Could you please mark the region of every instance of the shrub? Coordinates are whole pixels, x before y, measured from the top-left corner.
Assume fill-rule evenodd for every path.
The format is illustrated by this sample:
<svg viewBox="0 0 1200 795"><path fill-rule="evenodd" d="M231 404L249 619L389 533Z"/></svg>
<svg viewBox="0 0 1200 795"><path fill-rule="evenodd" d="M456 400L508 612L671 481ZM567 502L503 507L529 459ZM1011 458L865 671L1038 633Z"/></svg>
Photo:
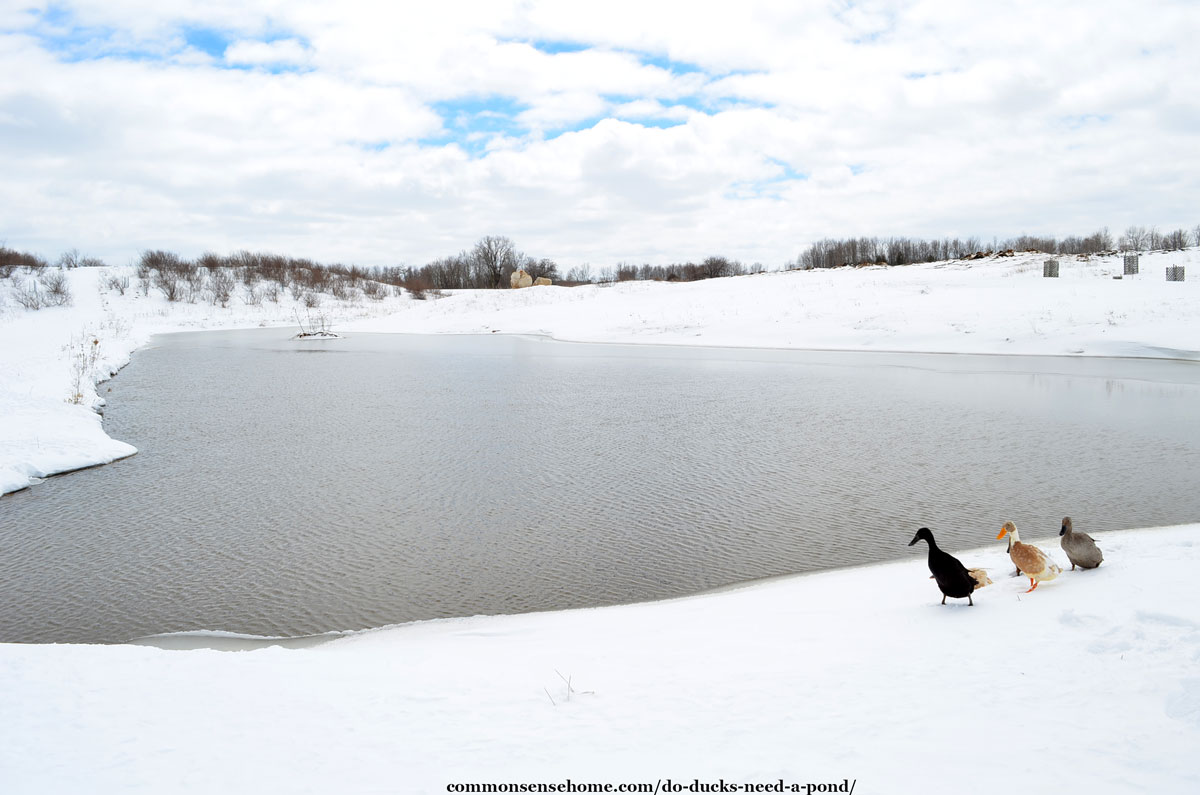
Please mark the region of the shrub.
<svg viewBox="0 0 1200 795"><path fill-rule="evenodd" d="M377 281L370 280L364 282L362 289L363 294L368 298L374 301L382 301L387 295L387 287L383 284Z"/></svg>
<svg viewBox="0 0 1200 795"><path fill-rule="evenodd" d="M214 306L219 305L223 307L227 307L232 295L236 282L231 270L221 267L215 267L210 271L206 293Z"/></svg>
<svg viewBox="0 0 1200 795"><path fill-rule="evenodd" d="M153 283L155 287L161 291L169 302L176 302L180 300L183 294L184 287L183 280L173 273L160 271L153 275Z"/></svg>
<svg viewBox="0 0 1200 795"><path fill-rule="evenodd" d="M243 300L246 305L251 306L261 306L263 295L254 285L243 283Z"/></svg>
<svg viewBox="0 0 1200 795"><path fill-rule="evenodd" d="M119 276L115 274L108 274L102 283L108 290L117 292L121 295L124 295L130 284L130 280L127 275Z"/></svg>
<svg viewBox="0 0 1200 795"><path fill-rule="evenodd" d="M45 306L64 306L70 304L72 298L69 287L69 283L64 270L60 268L44 268L37 278L44 290L44 297L43 302Z"/></svg>
<svg viewBox="0 0 1200 795"><path fill-rule="evenodd" d="M43 299L36 281L25 282L24 280L14 279L13 296L18 304L29 310L38 311L43 305Z"/></svg>

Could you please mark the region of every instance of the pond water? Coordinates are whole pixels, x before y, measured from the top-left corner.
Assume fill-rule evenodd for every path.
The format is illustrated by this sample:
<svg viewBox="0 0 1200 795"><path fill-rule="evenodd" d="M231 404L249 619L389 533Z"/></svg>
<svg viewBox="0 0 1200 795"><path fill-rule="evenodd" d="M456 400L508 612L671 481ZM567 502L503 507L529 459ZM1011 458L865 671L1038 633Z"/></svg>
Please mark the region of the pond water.
<svg viewBox="0 0 1200 795"><path fill-rule="evenodd" d="M157 336L109 385L106 430L141 452L119 463L54 478L0 500L0 641L121 642L155 633L207 630L274 636L349 630L428 618L594 606L676 596L752 579L925 554L906 545L918 527L930 525L943 548L958 549L992 544L1002 522L1013 519L1027 539L1055 535L1064 514L1087 532L1200 520L1200 365L1148 360L814 352L571 344L526 337L354 335L344 340L295 342L284 329Z"/></svg>

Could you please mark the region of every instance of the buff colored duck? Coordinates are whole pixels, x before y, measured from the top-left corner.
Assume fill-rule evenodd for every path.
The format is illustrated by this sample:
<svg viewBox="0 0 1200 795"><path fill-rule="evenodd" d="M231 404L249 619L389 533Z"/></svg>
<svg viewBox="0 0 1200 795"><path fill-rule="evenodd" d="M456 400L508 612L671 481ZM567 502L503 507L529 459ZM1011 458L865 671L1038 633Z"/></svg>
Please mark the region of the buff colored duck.
<svg viewBox="0 0 1200 795"><path fill-rule="evenodd" d="M973 606L972 591L992 583L983 569L968 569L956 558L940 549L937 545L929 528L921 527L908 546L914 545L922 539L928 543L928 566L943 595L942 604L945 604L946 597L957 598L968 598L969 606Z"/></svg>
<svg viewBox="0 0 1200 795"><path fill-rule="evenodd" d="M1098 568L1103 559L1103 555L1093 539L1086 533L1073 531L1072 521L1070 517L1063 517L1060 533L1060 544L1072 564L1072 571L1077 566L1084 569Z"/></svg>
<svg viewBox="0 0 1200 795"><path fill-rule="evenodd" d="M1040 582L1052 580L1061 572L1061 568L1046 556L1044 552L1035 546L1021 542L1015 524L1010 521L1005 523L996 538L1001 540L1006 534L1011 536L1010 558L1021 572L1030 579L1031 586L1025 593L1031 592L1037 588Z"/></svg>

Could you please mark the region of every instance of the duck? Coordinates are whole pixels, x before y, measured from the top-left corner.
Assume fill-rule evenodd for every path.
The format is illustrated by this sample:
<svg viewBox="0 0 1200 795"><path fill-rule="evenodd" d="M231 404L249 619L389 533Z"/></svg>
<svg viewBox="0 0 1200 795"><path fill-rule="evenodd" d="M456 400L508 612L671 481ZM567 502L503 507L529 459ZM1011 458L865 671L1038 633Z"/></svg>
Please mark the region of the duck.
<svg viewBox="0 0 1200 795"><path fill-rule="evenodd" d="M1035 546L1021 542L1017 529L1013 522L1009 521L1004 524L996 540L1004 538L1006 534L1011 536L1010 557L1019 570L1030 579L1031 586L1025 593L1034 591L1041 582L1053 580L1061 572L1061 568L1055 563L1041 550Z"/></svg>
<svg viewBox="0 0 1200 795"><path fill-rule="evenodd" d="M1077 566L1083 569L1090 569L1097 568L1103 560L1103 555L1093 539L1086 533L1073 531L1072 521L1070 517L1063 517L1060 533L1060 544L1072 565L1072 572Z"/></svg>
<svg viewBox="0 0 1200 795"><path fill-rule="evenodd" d="M983 569L968 569L956 558L938 547L929 528L923 527L918 529L909 546L914 546L919 540L925 540L928 545L928 565L932 575L943 594L942 604L946 605L946 598L968 598L969 606L973 606L972 591L992 583Z"/></svg>

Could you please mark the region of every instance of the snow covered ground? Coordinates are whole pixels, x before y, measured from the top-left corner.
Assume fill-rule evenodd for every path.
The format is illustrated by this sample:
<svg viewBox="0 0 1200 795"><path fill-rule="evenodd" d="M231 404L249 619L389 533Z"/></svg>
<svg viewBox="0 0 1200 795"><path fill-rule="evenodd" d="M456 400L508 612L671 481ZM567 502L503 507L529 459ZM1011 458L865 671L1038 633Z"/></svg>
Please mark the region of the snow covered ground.
<svg viewBox="0 0 1200 795"><path fill-rule="evenodd" d="M862 793L977 791L1195 792L1200 785L1200 591L1191 575L1200 563L1200 525L1103 534L1106 563L1096 571L1068 572L1026 596L1027 580L1011 578L1003 543L986 538L963 562L989 567L995 584L977 593L974 606L942 604L919 547L904 548L919 523L896 529L898 563L783 579L667 602L578 611L423 622L346 636L307 648L171 651L147 646L0 645L0 792L448 792L457 784L591 783L667 785L764 785L851 784ZM750 346L1200 358L1200 254L1144 254L1138 278L1114 280L1122 260L1063 258L1059 280L1041 278L1042 254L905 267L775 273L688 284L651 283L460 293L436 301L326 302L337 332L540 333L567 340ZM295 302L223 308L107 290L102 271L69 271L74 305L31 312L6 301L0 310L0 490L11 491L44 476L130 454L132 448L103 434L92 377L116 370L153 332L294 323ZM1065 564L1050 528L1021 528L1023 534ZM1165 283L1163 266L1187 264L1189 282Z"/></svg>
<svg viewBox="0 0 1200 795"><path fill-rule="evenodd" d="M1200 602L1194 575L1200 563L1200 524L1100 535L1106 562L1096 571L1068 571L1026 596L1027 580L1012 577L1002 541L960 556L970 565L988 566L995 582L966 602L944 605L925 565L924 545L904 550L915 528L896 528L897 546L911 561L778 580L667 602L549 613L439 620L364 632L306 649L168 651L140 646L0 645L0 780L6 793L113 792L282 792L439 793L456 783L648 783L671 782L822 784L852 780L858 793L1140 792L1193 793L1200 785ZM1055 541L1026 533L1062 564L1066 560Z"/></svg>
<svg viewBox="0 0 1200 795"><path fill-rule="evenodd" d="M1200 262L1200 248L1181 252L1142 255L1137 277L1114 280L1124 267L1120 256L1090 258L1060 257L1060 278L1042 277L1043 253L907 266L780 272L688 283L630 282L583 288L544 287L517 291L477 291L348 326L360 330L427 333L541 333L565 340L753 347L1068 355L1200 358L1200 273L1181 284L1165 281L1165 265L1183 264L1191 274Z"/></svg>

